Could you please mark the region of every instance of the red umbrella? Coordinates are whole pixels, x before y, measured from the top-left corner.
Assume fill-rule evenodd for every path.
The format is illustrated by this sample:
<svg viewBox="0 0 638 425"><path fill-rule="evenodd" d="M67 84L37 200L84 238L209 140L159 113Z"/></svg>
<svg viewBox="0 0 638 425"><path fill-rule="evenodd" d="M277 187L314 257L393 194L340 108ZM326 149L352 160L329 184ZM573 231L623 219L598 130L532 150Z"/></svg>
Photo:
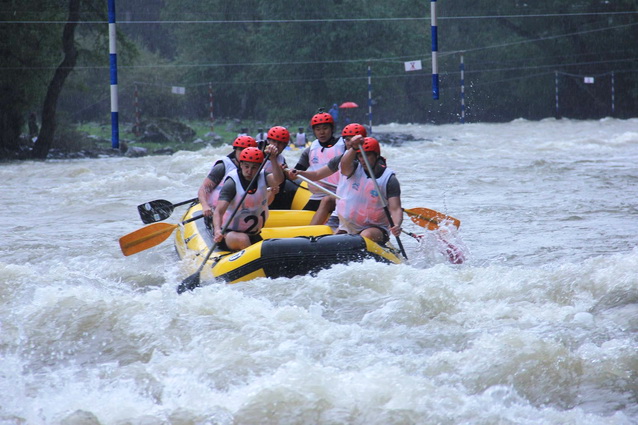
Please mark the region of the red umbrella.
<svg viewBox="0 0 638 425"><path fill-rule="evenodd" d="M340 105L339 108L355 108L359 106L354 102L348 101L350 102L345 102Z"/></svg>

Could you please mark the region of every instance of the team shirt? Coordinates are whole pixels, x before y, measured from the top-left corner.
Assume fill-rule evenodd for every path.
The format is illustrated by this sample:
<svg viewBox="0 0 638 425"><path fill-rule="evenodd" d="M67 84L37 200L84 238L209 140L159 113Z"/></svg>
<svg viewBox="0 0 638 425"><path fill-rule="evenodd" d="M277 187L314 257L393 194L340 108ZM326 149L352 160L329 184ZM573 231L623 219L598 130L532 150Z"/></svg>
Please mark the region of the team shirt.
<svg viewBox="0 0 638 425"><path fill-rule="evenodd" d="M231 222L228 226L228 230L254 234L258 234L263 227L269 215L268 204L268 184L266 178L266 173L262 170L256 178L256 187L247 194L241 206L239 204L250 182L245 179L237 168L227 176L219 195L219 200L230 202L222 220L226 224L230 216L235 209L240 208Z"/></svg>
<svg viewBox="0 0 638 425"><path fill-rule="evenodd" d="M218 200L222 185L220 184L230 172L237 170L237 166L233 160L235 157L234 152L216 162L207 177L217 186L207 195L206 201L213 209L216 205Z"/></svg>
<svg viewBox="0 0 638 425"><path fill-rule="evenodd" d="M379 227L389 233L389 225L380 196L384 199L395 197L400 197L400 186L394 171L385 166L385 161L379 161L374 171L378 186L381 193L377 192L374 182L360 164L355 164L355 170L351 176L340 175L337 194L341 199L337 199L336 210L340 222L339 229L351 234L357 234L368 227Z"/></svg>
<svg viewBox="0 0 638 425"><path fill-rule="evenodd" d="M295 168L301 170L315 171L321 168L335 158L341 156L345 151L345 143L341 138L337 140L333 137L327 142L322 144L317 140L313 141L310 147L306 148L302 154ZM329 190L335 190L339 179L339 174L333 174L317 183ZM319 200L328 195L312 185L309 189L312 193L310 200Z"/></svg>

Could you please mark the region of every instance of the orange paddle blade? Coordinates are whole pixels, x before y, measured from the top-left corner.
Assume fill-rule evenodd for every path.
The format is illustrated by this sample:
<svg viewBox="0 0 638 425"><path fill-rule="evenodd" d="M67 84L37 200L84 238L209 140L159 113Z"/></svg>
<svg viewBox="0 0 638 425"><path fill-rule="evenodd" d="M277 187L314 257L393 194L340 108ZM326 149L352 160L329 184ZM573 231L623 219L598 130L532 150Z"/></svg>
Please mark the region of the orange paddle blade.
<svg viewBox="0 0 638 425"><path fill-rule="evenodd" d="M164 223L155 223L121 237L119 241L121 249L124 255L128 256L150 248L155 246L167 239L170 235L179 225Z"/></svg>
<svg viewBox="0 0 638 425"><path fill-rule="evenodd" d="M460 220L437 211L425 208L414 208L410 209L404 209L404 211L411 219L415 224L433 231L443 224L449 223L453 224L456 228L460 227Z"/></svg>

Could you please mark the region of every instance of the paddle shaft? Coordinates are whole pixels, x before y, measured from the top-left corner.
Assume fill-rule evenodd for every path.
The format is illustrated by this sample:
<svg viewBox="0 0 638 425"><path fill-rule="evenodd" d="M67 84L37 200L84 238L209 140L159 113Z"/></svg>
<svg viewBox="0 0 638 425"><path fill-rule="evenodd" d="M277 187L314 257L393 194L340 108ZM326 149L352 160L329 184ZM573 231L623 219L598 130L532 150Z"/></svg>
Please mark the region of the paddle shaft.
<svg viewBox="0 0 638 425"><path fill-rule="evenodd" d="M297 177L306 182L309 184L311 184L328 195L335 197L337 199L342 199L337 194L324 187L317 183L305 177L298 174Z"/></svg>
<svg viewBox="0 0 638 425"><path fill-rule="evenodd" d="M174 207L183 205L188 204L194 202L199 202L199 198L196 197L188 200L173 204Z"/></svg>
<svg viewBox="0 0 638 425"><path fill-rule="evenodd" d="M381 191L377 181L376 177L368 159L366 153L361 145L361 155L363 158L370 177L373 182L382 204L385 213L390 225L390 227L394 227L395 225L390 212L388 208L387 203ZM407 261L408 258L405 251L399 236L395 236L398 245L402 254Z"/></svg>
<svg viewBox="0 0 638 425"><path fill-rule="evenodd" d="M402 231L403 233L408 235L414 238L415 239L420 241L421 240L423 236L422 235L418 235L412 232L409 232L402 229Z"/></svg>

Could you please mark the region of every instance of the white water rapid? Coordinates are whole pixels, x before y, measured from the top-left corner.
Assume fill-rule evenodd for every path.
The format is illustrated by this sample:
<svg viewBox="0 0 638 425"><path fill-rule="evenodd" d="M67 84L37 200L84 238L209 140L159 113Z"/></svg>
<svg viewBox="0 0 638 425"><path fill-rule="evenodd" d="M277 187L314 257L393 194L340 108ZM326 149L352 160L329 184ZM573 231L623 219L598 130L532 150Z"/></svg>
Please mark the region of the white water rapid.
<svg viewBox="0 0 638 425"><path fill-rule="evenodd" d="M286 279L260 279L232 286L208 280L203 288L178 296L174 289L194 268L176 258L172 240L128 258L120 253L118 238L142 227L135 206L155 198L179 202L193 197L213 162L229 152L228 147L141 158L113 158L0 164L0 218L0 424L380 424L636 424L638 418L638 119L586 121L548 119L540 122L518 120L505 124L385 125L375 131L410 133L418 140L381 149L401 180L403 207L428 207L461 219L458 243L464 246L469 259L463 265L450 265L433 246L421 246L407 235L401 236L411 264L387 265L370 262L337 266L314 275ZM424 231L405 218L405 229L420 234ZM166 222L177 223L184 208L180 206ZM294 166L299 152L286 151L287 161Z"/></svg>

